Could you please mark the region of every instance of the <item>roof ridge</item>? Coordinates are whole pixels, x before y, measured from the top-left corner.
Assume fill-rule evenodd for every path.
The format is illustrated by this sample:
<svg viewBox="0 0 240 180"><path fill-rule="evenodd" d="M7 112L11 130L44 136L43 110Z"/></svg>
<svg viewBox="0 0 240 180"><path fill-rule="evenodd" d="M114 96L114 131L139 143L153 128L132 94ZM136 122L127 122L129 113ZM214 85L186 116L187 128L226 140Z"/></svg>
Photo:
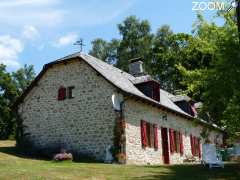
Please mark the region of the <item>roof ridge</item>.
<svg viewBox="0 0 240 180"><path fill-rule="evenodd" d="M133 75L127 72L116 67L111 64L108 63L93 56L89 54L80 54L80 56L84 55L95 59L97 61L101 63L103 63L108 66L116 70L126 74L130 76L135 77Z"/></svg>

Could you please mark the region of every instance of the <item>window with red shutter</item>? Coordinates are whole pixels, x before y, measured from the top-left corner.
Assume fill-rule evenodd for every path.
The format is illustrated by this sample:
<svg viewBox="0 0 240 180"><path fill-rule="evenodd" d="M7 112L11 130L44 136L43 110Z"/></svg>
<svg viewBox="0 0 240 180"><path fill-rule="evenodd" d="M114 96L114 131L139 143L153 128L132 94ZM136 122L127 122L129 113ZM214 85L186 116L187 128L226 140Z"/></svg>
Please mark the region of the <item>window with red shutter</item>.
<svg viewBox="0 0 240 180"><path fill-rule="evenodd" d="M169 133L170 145L170 152L173 153L181 153L179 154L183 155L183 141L181 132L173 130L174 129L169 129Z"/></svg>
<svg viewBox="0 0 240 180"><path fill-rule="evenodd" d="M152 124L147 122L143 120L141 120L141 135L142 147L145 148L147 147L154 148L157 150L158 148L158 129L156 124Z"/></svg>
<svg viewBox="0 0 240 180"><path fill-rule="evenodd" d="M194 156L199 156L197 157L201 158L201 147L200 138L198 138L194 136L190 135L191 147L193 157Z"/></svg>

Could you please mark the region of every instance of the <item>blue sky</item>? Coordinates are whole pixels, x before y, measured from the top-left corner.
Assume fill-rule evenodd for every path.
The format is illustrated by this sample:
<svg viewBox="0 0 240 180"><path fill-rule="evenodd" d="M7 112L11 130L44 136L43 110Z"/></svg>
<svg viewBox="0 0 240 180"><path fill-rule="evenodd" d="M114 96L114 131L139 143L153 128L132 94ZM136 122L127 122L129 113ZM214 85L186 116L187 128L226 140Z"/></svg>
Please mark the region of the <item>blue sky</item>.
<svg viewBox="0 0 240 180"><path fill-rule="evenodd" d="M141 19L147 19L151 23L152 31L155 32L161 25L166 24L170 25L174 32L181 32L190 33L192 24L196 17L196 12L192 11L193 4L193 0L174 0L170 1L152 0L0 0L0 63L6 64L9 71L15 70L26 64L33 64L38 73L44 64L51 61L77 51L77 47L73 46L73 42L79 38L83 38L85 43L84 52L88 52L91 47L91 41L99 37L108 40L119 37L118 31L116 25L121 22L129 15L135 15Z"/></svg>

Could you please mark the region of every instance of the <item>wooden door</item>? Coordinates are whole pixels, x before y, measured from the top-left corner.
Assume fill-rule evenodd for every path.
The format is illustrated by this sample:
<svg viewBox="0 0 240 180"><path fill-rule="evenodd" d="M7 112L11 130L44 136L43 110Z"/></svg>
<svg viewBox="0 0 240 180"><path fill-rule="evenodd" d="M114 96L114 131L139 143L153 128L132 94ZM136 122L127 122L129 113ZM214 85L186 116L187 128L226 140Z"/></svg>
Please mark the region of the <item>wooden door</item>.
<svg viewBox="0 0 240 180"><path fill-rule="evenodd" d="M162 142L162 150L163 160L164 164L169 164L170 162L169 157L169 153L168 138L168 132L167 128L163 128L162 126L161 130Z"/></svg>

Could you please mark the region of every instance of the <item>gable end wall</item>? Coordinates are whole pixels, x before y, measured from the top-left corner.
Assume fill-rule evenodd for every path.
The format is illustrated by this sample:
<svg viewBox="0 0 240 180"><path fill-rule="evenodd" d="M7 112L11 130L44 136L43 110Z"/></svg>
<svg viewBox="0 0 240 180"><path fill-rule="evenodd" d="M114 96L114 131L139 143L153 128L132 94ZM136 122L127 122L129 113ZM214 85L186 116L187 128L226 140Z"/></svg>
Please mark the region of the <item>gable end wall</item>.
<svg viewBox="0 0 240 180"><path fill-rule="evenodd" d="M98 76L95 70L94 70L83 61L76 60L65 64L58 64L48 69L37 84L25 98L22 104L20 104L18 112L23 121L23 125L26 126L25 133L30 133L27 137L33 144L35 148L44 149L52 147L59 147L79 153L89 155L100 160L105 159L105 150L108 145L113 145L114 129L115 113L112 107L111 96L116 90L116 88L106 81L102 76ZM67 99L63 101L58 101L57 98L58 88L61 86L75 86L73 91L74 97L73 99Z"/></svg>

